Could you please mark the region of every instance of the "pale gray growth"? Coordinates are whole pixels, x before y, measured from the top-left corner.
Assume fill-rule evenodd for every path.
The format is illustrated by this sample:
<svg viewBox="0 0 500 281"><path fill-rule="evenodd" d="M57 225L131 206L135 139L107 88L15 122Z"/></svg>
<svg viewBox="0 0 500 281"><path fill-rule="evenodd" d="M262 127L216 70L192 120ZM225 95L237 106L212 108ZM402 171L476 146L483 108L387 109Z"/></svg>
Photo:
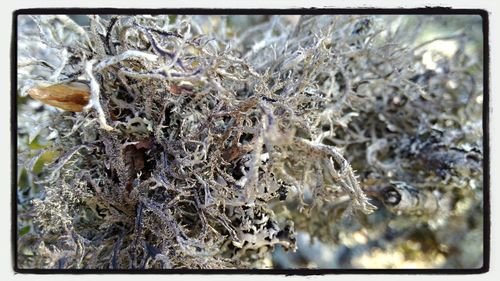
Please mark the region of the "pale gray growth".
<svg viewBox="0 0 500 281"><path fill-rule="evenodd" d="M345 268L395 267L470 268L481 266L483 166L482 105L484 101L481 28L480 19L473 16L267 15L240 16L172 15L47 15L19 17L18 47L18 124L19 264L21 268L102 269L139 269L304 268L328 265ZM90 87L90 99L83 112L66 112L26 97L25 92L34 87L80 82ZM305 237L328 248L318 257L299 237ZM383 260L397 264L379 264Z"/></svg>

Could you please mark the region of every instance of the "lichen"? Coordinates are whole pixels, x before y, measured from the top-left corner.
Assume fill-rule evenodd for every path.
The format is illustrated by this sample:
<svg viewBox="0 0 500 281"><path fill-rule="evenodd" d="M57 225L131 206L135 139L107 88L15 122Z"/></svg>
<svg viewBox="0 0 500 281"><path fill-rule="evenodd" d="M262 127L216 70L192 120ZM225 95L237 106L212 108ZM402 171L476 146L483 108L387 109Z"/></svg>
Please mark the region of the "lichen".
<svg viewBox="0 0 500 281"><path fill-rule="evenodd" d="M428 238L460 249L459 243L448 241L442 234L459 219L470 216L474 229L481 229L480 216L469 211L482 207L482 139L481 106L474 101L482 96L480 62L464 51L467 34L453 36L461 46L453 57L439 56L437 69L428 69L422 62L422 49L433 40L418 45L404 24L397 25L396 17L354 16L117 16L87 16L87 23L76 24L69 16L20 16L18 89L20 97L39 85L64 85L77 82L89 85L89 102L82 112L65 112L33 101L20 105L20 131L19 166L30 198L18 210L30 218L31 231L19 238L19 265L24 268L106 268L113 269L188 268L253 268L276 248L297 251L296 231L307 231L322 241L339 245L339 233L367 228L369 241L380 240L379 248L403 244L407 229L428 225L437 238ZM38 173L34 171L35 164L47 151L57 156ZM452 261L453 250L439 252L440 257ZM30 146L36 138L42 152ZM388 233L400 238L388 239Z"/></svg>

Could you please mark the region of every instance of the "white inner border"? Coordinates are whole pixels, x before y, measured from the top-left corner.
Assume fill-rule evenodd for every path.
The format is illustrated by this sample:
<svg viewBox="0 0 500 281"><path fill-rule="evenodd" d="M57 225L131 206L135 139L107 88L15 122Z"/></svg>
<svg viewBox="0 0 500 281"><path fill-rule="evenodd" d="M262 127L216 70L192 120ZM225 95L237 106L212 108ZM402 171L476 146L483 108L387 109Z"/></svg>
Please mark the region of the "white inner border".
<svg viewBox="0 0 500 281"><path fill-rule="evenodd" d="M48 0L44 1L36 0L6 0L1 3L0 15L1 41L0 64L1 68L0 117L0 153L1 157L0 166L0 219L2 231L0 231L0 274L8 280L49 280L54 281L72 279L95 280L118 280L122 281L149 278L153 278L157 280L234 280L252 280L259 278L278 280L336 280L357 280L362 279L377 280L417 280L424 278L431 280L451 279L456 280L472 279L477 280L492 280L500 278L499 261L499 247L498 238L500 234L497 224L498 220L496 215L498 211L494 204L498 202L500 191L497 184L500 173L500 163L499 154L496 150L494 144L498 142L500 135L498 117L498 99L495 94L500 85L498 77L499 55L497 46L499 33L496 27L500 26L500 1L491 0L420 1L416 0L406 1L386 0L382 1L372 0L342 0L338 1L316 0L290 0L284 1L256 0L248 1L234 0L230 1L202 0L171 0L139 1L109 0L105 2L101 0L84 0L76 1ZM14 274L11 262L11 204L11 188L10 169L11 165L10 120L10 51L12 24L12 12L17 9L28 8L73 7L88 8L245 8L357 8L414 8L427 6L433 7L437 6L470 9L484 9L489 12L490 32L490 159L491 238L490 273L477 275L349 275L301 276L265 275L110 275L40 275Z"/></svg>

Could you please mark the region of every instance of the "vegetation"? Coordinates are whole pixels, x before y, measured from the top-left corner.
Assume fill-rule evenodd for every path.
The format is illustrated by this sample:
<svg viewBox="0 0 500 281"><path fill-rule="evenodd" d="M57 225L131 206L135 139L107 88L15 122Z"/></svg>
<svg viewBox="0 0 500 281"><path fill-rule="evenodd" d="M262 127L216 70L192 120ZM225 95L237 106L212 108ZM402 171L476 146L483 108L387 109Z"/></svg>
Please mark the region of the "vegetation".
<svg viewBox="0 0 500 281"><path fill-rule="evenodd" d="M119 269L333 267L420 267L469 268L482 266L483 203L482 56L481 19L477 16L195 16L57 16L20 16L18 46L18 172L18 262L20 268ZM330 259L310 255L311 246L300 242L300 237L309 237L333 253ZM435 43L449 43L439 50ZM457 23L468 27L456 30ZM393 252L397 259L386 258ZM433 38L423 36L431 31Z"/></svg>

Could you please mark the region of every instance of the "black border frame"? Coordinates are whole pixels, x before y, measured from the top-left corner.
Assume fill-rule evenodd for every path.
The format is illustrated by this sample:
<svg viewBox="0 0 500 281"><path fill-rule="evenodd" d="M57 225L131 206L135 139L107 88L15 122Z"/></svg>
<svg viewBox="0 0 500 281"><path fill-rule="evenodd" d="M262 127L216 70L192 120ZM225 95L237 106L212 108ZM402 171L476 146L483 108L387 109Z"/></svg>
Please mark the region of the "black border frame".
<svg viewBox="0 0 500 281"><path fill-rule="evenodd" d="M274 9L217 9L197 8L141 9L107 8L33 8L14 10L12 19L11 56L11 119L11 205L11 239L13 272L18 273L43 274L200 274L275 274L298 275L351 274L477 274L489 272L490 267L490 232L491 228L490 205L490 153L489 130L490 100L489 91L490 87L489 56L489 15L486 10L478 9L454 9L447 7L401 8L392 9L382 8L348 8L342 9L314 8ZM345 15L349 14L404 15L477 15L482 18L483 42L483 152L483 208L484 212L483 237L483 266L479 268L463 269L213 269L209 270L181 269L158 270L154 269L142 270L134 269L23 269L18 267L17 218L17 100L17 37L18 33L17 20L18 15L43 15L46 14L119 14L124 15L147 14L224 15L251 15L255 14L274 15L293 15L306 14L319 15L326 14Z"/></svg>

